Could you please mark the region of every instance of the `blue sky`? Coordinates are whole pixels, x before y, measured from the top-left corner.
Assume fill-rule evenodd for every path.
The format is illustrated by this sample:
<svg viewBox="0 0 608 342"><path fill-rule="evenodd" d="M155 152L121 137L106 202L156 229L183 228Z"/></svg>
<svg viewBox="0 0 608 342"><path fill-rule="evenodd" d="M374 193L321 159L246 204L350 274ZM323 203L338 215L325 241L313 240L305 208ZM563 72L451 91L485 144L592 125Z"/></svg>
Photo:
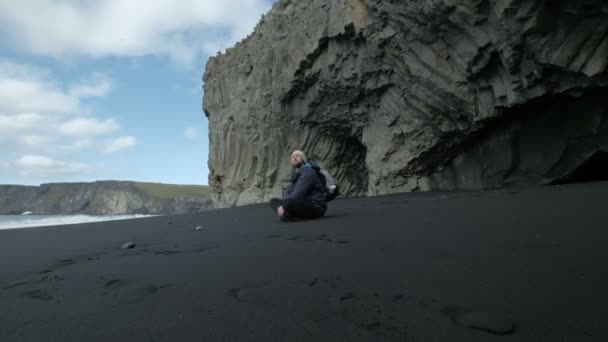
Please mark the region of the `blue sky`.
<svg viewBox="0 0 608 342"><path fill-rule="evenodd" d="M94 1L90 0L0 0L0 184L16 184L37 185L42 183L88 181L116 179L182 184L207 184L208 134L207 121L202 111L202 76L208 56L233 45L252 31L262 14L268 11L274 0L152 0L148 1L120 0Z"/></svg>

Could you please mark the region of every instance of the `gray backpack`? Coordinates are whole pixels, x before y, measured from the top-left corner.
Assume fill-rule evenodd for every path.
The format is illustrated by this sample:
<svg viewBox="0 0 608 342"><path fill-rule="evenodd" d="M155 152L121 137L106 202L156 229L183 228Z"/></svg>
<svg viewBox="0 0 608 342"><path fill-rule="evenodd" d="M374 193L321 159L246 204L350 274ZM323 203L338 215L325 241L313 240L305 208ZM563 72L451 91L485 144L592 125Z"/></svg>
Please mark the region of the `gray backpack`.
<svg viewBox="0 0 608 342"><path fill-rule="evenodd" d="M339 189L336 180L326 169L322 169L316 173L320 176L321 182L324 186L326 195L326 200L327 202L331 201L336 198L339 194Z"/></svg>

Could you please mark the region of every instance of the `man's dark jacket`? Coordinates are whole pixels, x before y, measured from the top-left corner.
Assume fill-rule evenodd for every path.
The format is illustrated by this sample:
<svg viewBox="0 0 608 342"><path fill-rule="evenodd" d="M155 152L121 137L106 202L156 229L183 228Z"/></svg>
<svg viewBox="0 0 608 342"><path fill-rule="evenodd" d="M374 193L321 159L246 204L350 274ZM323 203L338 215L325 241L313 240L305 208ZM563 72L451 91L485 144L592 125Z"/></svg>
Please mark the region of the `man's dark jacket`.
<svg viewBox="0 0 608 342"><path fill-rule="evenodd" d="M284 199L293 199L304 200L319 208L326 210L327 206L326 200L325 187L322 183L319 175L320 167L312 162L307 162L299 168L298 172L294 177L291 183L286 190L286 195Z"/></svg>

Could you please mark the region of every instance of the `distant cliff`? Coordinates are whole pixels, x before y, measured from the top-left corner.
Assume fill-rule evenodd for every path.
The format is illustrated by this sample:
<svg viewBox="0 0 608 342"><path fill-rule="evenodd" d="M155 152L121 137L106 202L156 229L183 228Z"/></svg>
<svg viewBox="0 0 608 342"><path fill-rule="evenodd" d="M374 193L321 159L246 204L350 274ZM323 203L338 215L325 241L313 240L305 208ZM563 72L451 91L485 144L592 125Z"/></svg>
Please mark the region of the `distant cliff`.
<svg viewBox="0 0 608 342"><path fill-rule="evenodd" d="M259 202L279 193L291 174L287 158L293 149L303 149L336 175L346 195L368 195L437 189L480 189L522 184L543 184L570 181L583 170L592 170L607 164L608 135L608 4L605 0L555 1L527 0L423 0L401 1L371 0L279 0L257 26L253 34L223 54L210 58L204 76L204 109L210 124L210 180L213 200L221 206Z"/></svg>
<svg viewBox="0 0 608 342"><path fill-rule="evenodd" d="M101 181L92 183L53 183L34 186L0 185L0 214L19 214L28 211L38 214L89 214L93 215L108 214L165 214L189 212L193 212L210 208L212 204L210 200L207 186L190 186L119 181Z"/></svg>

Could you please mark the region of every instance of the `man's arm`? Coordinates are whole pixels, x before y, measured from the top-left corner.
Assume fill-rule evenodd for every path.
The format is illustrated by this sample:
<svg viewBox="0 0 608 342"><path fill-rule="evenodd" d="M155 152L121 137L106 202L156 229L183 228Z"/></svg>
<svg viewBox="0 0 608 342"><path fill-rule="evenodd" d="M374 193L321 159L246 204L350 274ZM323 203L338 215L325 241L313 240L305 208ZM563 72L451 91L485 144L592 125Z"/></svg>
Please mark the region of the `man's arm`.
<svg viewBox="0 0 608 342"><path fill-rule="evenodd" d="M294 184L292 183L291 183L284 189L283 194L283 196L281 197L286 198L293 190Z"/></svg>
<svg viewBox="0 0 608 342"><path fill-rule="evenodd" d="M306 197L314 186L318 178L315 170L311 168L304 168L301 173L294 185L293 190L286 198L295 199L302 199Z"/></svg>

